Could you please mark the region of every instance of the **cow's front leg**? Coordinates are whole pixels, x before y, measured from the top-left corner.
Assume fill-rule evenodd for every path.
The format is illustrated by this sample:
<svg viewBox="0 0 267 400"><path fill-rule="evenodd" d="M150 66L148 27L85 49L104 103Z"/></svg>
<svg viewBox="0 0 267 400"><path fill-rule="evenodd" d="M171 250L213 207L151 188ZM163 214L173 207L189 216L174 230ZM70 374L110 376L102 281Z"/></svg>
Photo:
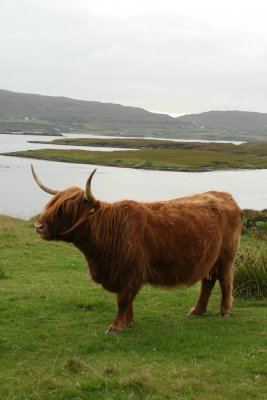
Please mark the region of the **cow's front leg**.
<svg viewBox="0 0 267 400"><path fill-rule="evenodd" d="M108 328L106 332L106 333L113 332L119 332L123 331L126 327L130 327L132 325L133 319L133 307L132 303L134 298L137 293L138 290L132 291L128 290L124 290L118 293L117 298L118 310L117 315L113 322Z"/></svg>

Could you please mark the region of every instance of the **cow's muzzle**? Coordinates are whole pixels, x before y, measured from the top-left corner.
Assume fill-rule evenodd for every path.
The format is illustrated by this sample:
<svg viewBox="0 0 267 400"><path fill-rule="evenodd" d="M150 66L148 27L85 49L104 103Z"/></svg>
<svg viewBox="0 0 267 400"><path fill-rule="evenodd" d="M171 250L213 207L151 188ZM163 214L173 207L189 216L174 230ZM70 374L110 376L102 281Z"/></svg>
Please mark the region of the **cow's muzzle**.
<svg viewBox="0 0 267 400"><path fill-rule="evenodd" d="M40 234L43 234L45 228L45 224L40 221L36 221L35 226L36 232Z"/></svg>

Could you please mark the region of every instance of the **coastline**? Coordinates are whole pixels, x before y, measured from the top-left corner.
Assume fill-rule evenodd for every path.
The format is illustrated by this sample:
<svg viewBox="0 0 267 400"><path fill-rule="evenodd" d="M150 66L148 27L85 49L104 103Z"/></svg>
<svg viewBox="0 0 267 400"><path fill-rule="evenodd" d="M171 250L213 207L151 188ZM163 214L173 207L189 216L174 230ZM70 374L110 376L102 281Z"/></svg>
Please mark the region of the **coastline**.
<svg viewBox="0 0 267 400"><path fill-rule="evenodd" d="M62 156L50 156L39 154L34 154L34 152L41 152L39 151L31 151L31 154L26 154L29 152L25 151L26 152L18 152L0 153L0 155L5 156L19 157L26 158L43 160L48 161L63 162L79 164L86 164L107 166L112 167L125 168L140 169L158 171L183 172L189 172L196 173L218 171L230 171L253 170L258 170L267 169L267 160L265 165L244 165L240 167L236 167L229 165L225 165L223 166L219 164L209 165L204 165L196 167L188 166L171 166L165 165L159 166L151 165L149 161L145 161L138 163L126 163L121 160L118 160L114 162L110 160L98 162L90 158L86 159L80 159Z"/></svg>

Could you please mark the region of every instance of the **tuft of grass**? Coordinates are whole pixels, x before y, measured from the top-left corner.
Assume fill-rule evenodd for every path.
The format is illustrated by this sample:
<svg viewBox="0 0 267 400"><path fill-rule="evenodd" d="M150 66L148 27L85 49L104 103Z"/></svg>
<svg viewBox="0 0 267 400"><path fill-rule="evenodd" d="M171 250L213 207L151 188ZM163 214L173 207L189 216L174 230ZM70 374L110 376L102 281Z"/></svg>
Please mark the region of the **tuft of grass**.
<svg viewBox="0 0 267 400"><path fill-rule="evenodd" d="M235 265L234 284L234 295L238 297L262 299L267 298L267 251L259 246L247 247L243 248L239 251Z"/></svg>
<svg viewBox="0 0 267 400"><path fill-rule="evenodd" d="M0 266L0 280L7 279L8 277L5 271L6 270L3 270Z"/></svg>
<svg viewBox="0 0 267 400"><path fill-rule="evenodd" d="M66 367L70 372L76 373L81 372L84 368L84 364L80 359L80 358L76 356L72 356L74 357L71 357L67 360Z"/></svg>
<svg viewBox="0 0 267 400"><path fill-rule="evenodd" d="M267 298L267 251L266 247L267 239L267 209L260 211L248 209L242 211L243 221L243 228L242 232L243 238L243 244L239 250L235 266L234 295L241 298L250 299L263 299Z"/></svg>

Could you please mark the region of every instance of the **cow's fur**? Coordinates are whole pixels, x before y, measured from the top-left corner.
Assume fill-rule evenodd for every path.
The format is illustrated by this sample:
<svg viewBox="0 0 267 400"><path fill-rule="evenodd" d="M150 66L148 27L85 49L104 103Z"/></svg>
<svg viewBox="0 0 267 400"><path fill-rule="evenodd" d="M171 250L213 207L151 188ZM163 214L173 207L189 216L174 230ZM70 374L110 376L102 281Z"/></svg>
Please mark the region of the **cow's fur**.
<svg viewBox="0 0 267 400"><path fill-rule="evenodd" d="M118 311L116 318L108 329L110 331L120 331L132 324L133 318L132 302L141 287L147 283L166 287L189 286L201 280L201 290L199 299L190 314L201 315L205 312L208 301L216 280L219 280L222 294L220 312L223 317L231 312L232 302L232 292L233 266L239 242L241 227L241 211L229 193L213 191L166 201L146 203L127 200L110 203L98 201L92 205L86 198L82 189L74 187L57 193L47 205L36 223L36 228L41 237L47 240L61 240L74 243L85 256L93 280L111 292L117 293Z"/></svg>

